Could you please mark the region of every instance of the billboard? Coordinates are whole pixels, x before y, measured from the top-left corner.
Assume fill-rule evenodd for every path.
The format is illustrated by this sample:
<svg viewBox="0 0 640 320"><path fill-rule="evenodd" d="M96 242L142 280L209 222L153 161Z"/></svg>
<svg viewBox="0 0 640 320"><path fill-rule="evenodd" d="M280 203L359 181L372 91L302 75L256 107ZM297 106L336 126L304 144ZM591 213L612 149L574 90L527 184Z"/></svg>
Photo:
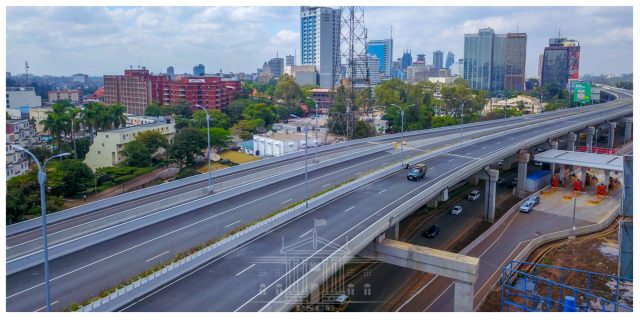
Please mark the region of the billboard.
<svg viewBox="0 0 640 320"><path fill-rule="evenodd" d="M591 88L592 88L590 83L582 82L576 82L574 86L573 93L573 102L576 103L590 103L591 101Z"/></svg>
<svg viewBox="0 0 640 320"><path fill-rule="evenodd" d="M577 80L579 77L579 68L580 52L580 48L579 46L575 46L573 47L569 47L567 48L568 54L568 79L571 80Z"/></svg>

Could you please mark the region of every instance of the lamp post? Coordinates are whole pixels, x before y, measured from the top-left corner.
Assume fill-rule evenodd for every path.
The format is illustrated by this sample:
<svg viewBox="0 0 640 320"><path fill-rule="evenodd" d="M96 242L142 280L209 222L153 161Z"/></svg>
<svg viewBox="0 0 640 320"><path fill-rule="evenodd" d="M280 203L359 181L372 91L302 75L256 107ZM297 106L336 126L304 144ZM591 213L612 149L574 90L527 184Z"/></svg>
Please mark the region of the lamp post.
<svg viewBox="0 0 640 320"><path fill-rule="evenodd" d="M316 100L311 97L306 97L311 100L314 101L314 108L315 114L316 130L315 149L315 158L312 162L316 163L319 161L318 158L319 138L318 140L319 133L318 116L317 107L318 109L318 104Z"/></svg>
<svg viewBox="0 0 640 320"><path fill-rule="evenodd" d="M573 202L573 208L572 223L572 227L571 236L569 236L573 239L575 239L576 227L575 223L576 209L576 197L577 199L576 191L574 191Z"/></svg>
<svg viewBox="0 0 640 320"><path fill-rule="evenodd" d="M397 106L400 111L401 115L401 147L402 163L403 167L405 163L403 144L404 146L404 118L405 110L408 108L415 106L415 104L409 105L410 106L401 107L395 104L391 104L391 106L395 106L396 108Z"/></svg>
<svg viewBox="0 0 640 320"><path fill-rule="evenodd" d="M60 158L71 155L70 153L63 153L50 157L45 160L43 165L41 165L37 157L32 153L21 146L13 144L11 147L18 151L24 152L30 155L36 163L38 167L38 172L37 176L40 189L40 201L42 221L42 235L43 241L44 263L45 284L46 306L47 311L51 312L49 264L48 253L47 233L46 214L46 197L45 192L46 174L45 170L49 160L59 157Z"/></svg>
<svg viewBox="0 0 640 320"><path fill-rule="evenodd" d="M306 122L304 127L305 137L305 157L304 155L305 167L304 180L305 192L304 196L305 202L305 207L308 207L308 154L308 125ZM301 118L293 114L289 115L296 118Z"/></svg>
<svg viewBox="0 0 640 320"><path fill-rule="evenodd" d="M207 156L208 160L208 192L210 193L213 191L212 186L211 165L211 155L210 134L210 130L209 125L210 121L210 117L207 109L200 105L194 105L199 108L200 108L205 111L206 115L207 129L207 148L208 152Z"/></svg>

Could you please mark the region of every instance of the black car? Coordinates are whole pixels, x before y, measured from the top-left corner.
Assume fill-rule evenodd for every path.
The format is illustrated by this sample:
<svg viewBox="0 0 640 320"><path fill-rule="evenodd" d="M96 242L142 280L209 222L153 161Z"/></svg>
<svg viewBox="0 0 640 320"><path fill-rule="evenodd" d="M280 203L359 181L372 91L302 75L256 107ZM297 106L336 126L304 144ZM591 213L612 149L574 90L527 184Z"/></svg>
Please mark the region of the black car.
<svg viewBox="0 0 640 320"><path fill-rule="evenodd" d="M437 237L438 234L439 236L440 231L440 227L437 225L432 225L429 229L424 232L424 235L428 238L433 238Z"/></svg>

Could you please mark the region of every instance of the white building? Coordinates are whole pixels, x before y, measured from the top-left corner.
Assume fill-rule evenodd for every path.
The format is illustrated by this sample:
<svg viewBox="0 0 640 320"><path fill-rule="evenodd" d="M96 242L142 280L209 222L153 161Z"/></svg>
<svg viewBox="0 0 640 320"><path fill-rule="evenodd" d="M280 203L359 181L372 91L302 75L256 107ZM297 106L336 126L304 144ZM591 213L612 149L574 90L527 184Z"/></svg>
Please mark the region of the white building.
<svg viewBox="0 0 640 320"><path fill-rule="evenodd" d="M429 76L428 81L434 83L448 84L452 84L455 80L458 77L430 77Z"/></svg>
<svg viewBox="0 0 640 320"><path fill-rule="evenodd" d="M21 110L19 109L17 109L7 108L6 111L8 115L9 119L14 120L18 120L22 118Z"/></svg>
<svg viewBox="0 0 640 320"><path fill-rule="evenodd" d="M301 150L304 150L305 146L305 133L293 132L291 133L271 133L260 135L253 135L253 141L254 155L262 157L275 157L284 155ZM310 148L316 146L316 138L310 131L307 138L308 144Z"/></svg>
<svg viewBox="0 0 640 320"><path fill-rule="evenodd" d="M301 29L301 49L300 53L301 59L301 64L306 65L312 64L316 66L319 74L319 86L323 88L332 88L334 66L340 65L340 10L324 7L316 7L302 6L300 11Z"/></svg>
<svg viewBox="0 0 640 320"><path fill-rule="evenodd" d="M367 42L367 51L369 55L372 55L377 57L379 61L380 71L381 78L386 80L391 78L391 71L393 60L393 39L383 39L381 40L371 40Z"/></svg>
<svg viewBox="0 0 640 320"><path fill-rule="evenodd" d="M123 152L125 144L134 140L137 135L146 131L157 131L167 136L170 144L175 136L175 127L174 123L157 122L151 124L127 127L108 131L97 132L97 134L84 161L94 171L98 168L115 166L126 159Z"/></svg>
<svg viewBox="0 0 640 320"><path fill-rule="evenodd" d="M7 108L17 109L22 110L23 113L28 113L28 109L42 106L42 102L41 97L36 95L34 87L7 87L6 98L6 104Z"/></svg>
<svg viewBox="0 0 640 320"><path fill-rule="evenodd" d="M30 108L29 111L29 120L33 119L35 123L35 127L38 133L44 134L48 134L44 129L44 125L40 124L41 121L47 119L48 115L49 112L53 112L52 108L50 107L40 107L36 108Z"/></svg>
<svg viewBox="0 0 640 320"><path fill-rule="evenodd" d="M7 120L6 127L6 169L7 179L20 175L29 170L30 156L21 152L15 151L11 146L13 143L19 145L27 149L38 146L41 146L40 138L33 127L29 123L27 119L21 120Z"/></svg>
<svg viewBox="0 0 640 320"><path fill-rule="evenodd" d="M284 73L290 75L294 77L297 84L301 86L304 85L318 85L318 74L315 65L300 65L298 66L284 66Z"/></svg>

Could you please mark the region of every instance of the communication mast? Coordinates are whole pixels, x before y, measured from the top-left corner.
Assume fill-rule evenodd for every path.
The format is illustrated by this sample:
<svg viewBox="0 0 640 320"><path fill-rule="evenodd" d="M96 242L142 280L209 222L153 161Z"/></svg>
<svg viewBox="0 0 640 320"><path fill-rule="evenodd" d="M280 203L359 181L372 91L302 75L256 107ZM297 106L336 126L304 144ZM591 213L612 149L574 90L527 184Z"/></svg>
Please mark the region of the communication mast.
<svg viewBox="0 0 640 320"><path fill-rule="evenodd" d="M25 75L27 83L28 83L28 79L29 71L28 73L29 68L28 61L25 61Z"/></svg>

